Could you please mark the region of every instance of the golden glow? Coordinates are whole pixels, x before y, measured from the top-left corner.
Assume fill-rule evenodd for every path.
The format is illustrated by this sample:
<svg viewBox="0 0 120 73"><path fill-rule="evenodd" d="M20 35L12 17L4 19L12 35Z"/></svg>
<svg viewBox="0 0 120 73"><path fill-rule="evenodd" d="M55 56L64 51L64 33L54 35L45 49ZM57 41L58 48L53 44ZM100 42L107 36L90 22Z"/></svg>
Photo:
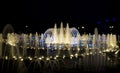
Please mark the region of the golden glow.
<svg viewBox="0 0 120 73"><path fill-rule="evenodd" d="M7 43L11 45L12 46L16 46L16 43L18 43L18 40L15 39L18 39L17 34L12 33L10 34L9 32L7 36L8 40L7 38Z"/></svg>

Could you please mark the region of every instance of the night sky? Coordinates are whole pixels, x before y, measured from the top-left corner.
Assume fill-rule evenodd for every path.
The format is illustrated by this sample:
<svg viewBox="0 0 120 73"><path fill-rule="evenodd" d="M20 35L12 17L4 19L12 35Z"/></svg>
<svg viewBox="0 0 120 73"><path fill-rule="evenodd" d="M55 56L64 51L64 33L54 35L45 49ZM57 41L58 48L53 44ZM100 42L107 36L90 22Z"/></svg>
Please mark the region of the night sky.
<svg viewBox="0 0 120 73"><path fill-rule="evenodd" d="M41 33L45 32L45 30L49 28L54 27L54 25L56 22L59 28L60 26L61 20L64 24L64 28L66 25L66 23L69 23L70 27L80 27L80 28L83 26L86 28L84 30L80 29L79 29L80 32L95 32L93 31L94 29L92 28L98 27L98 28L101 33L103 32L107 32L109 31L108 28L109 25L115 25L116 28L118 28L119 20L119 12L120 14L119 7L120 7L119 2L117 2L110 0L62 0L53 0L55 1L47 0L35 0L29 1L31 0L25 1L11 1L11 0L8 2L0 2L0 22L1 28L0 26L0 31L1 33L5 25L6 24L11 24L16 32L19 33L28 31L26 32L33 32L31 33L37 32ZM28 26L28 28L24 27L27 26Z"/></svg>

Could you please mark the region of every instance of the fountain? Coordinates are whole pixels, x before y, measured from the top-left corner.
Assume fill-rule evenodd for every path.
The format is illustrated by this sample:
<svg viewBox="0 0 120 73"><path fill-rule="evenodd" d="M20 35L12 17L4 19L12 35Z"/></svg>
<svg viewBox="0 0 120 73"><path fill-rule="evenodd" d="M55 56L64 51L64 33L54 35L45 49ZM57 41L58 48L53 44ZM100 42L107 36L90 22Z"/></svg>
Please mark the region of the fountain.
<svg viewBox="0 0 120 73"><path fill-rule="evenodd" d="M93 35L89 34L86 34L80 35L79 31L75 28L69 28L69 24L67 24L66 28L63 27L63 23L61 21L61 25L58 29L56 23L54 27L55 28L51 28L45 31L45 33L40 35L36 32L36 34L31 34L33 33L28 34L24 34L24 33L20 35L21 34L11 33L12 31L13 33L13 29L11 25L7 25L4 30L3 32L3 36L1 33L0 36L1 36L0 39L0 56L2 56L2 54L5 54L7 51L8 53L7 48L10 48L9 51L10 52L9 57L11 54L12 58L14 56L20 56L25 57L29 56L26 54L28 53L27 49L34 49L34 51L33 55L39 57L40 55L39 53L40 49L46 50L46 54L50 56L51 54L50 50L51 51L53 51L52 53L57 51L57 53L54 55L58 55L62 54L62 50L64 50L68 51L68 56L77 54L79 55L80 53L81 55L80 50L86 50L86 54L88 55L89 53L93 54L102 52L102 51L106 52L109 51L113 51L118 47L117 44L116 35L110 34L106 34L108 35L102 34L103 35L98 34L98 30L99 29L95 28L95 31ZM4 42L6 44L4 52L2 52L2 42ZM20 49L21 47L22 49ZM20 51L22 50L22 52ZM54 51L55 49L56 51ZM33 52L32 50L31 52ZM16 40L17 39L19 40ZM4 56L6 55L3 55Z"/></svg>
<svg viewBox="0 0 120 73"><path fill-rule="evenodd" d="M18 34L13 32L13 27L10 25L8 25L4 28L3 33L4 34L0 34L0 58L4 59L4 60L8 60L8 62L11 60L18 61L18 68L22 68L24 65L25 71L26 72L27 72L27 68L24 62L27 61L31 64L28 65L28 69L33 68L32 70L34 71L37 69L35 68L42 69L48 69L55 70L56 68L60 71L60 67L59 66L61 62L60 61L61 59L62 63L61 65L64 64L68 65L67 67L73 67L78 68L75 66L79 66L81 69L81 62L78 61L82 61L85 65L88 64L88 57L90 56L91 61L89 62L92 62L92 58L94 62L96 62L95 58L97 57L104 58L104 57L99 55L102 53L102 54L105 52L114 52L118 48L117 44L116 35L114 34L98 34L98 30L96 27L93 35L89 33L90 34L86 34L80 35L79 31L75 28L74 27L70 28L68 23L64 29L63 24L62 22L60 28L57 27L57 24L54 25L54 28L50 28L46 30L44 34L39 34L36 32L35 34L29 33L31 34L27 34L21 33L23 34ZM3 71L3 67L2 65L1 71ZM69 62L71 63L73 64L71 65L69 65ZM68 63L68 59L69 61ZM4 61L3 62L4 65ZM92 66L91 64L90 66ZM43 64L45 65L42 65ZM62 66L61 67L62 69Z"/></svg>

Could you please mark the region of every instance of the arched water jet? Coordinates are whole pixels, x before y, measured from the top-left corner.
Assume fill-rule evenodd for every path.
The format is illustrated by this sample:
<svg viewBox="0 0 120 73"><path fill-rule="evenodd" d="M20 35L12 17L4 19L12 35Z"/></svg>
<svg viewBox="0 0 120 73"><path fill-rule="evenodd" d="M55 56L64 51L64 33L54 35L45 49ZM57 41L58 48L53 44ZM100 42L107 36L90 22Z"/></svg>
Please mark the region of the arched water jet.
<svg viewBox="0 0 120 73"><path fill-rule="evenodd" d="M5 45L6 42L8 33L13 33L14 31L13 27L11 26L13 25L8 24L4 26L6 27L3 28L2 38L1 36L2 40L1 47L3 48L0 48L1 52L1 55L4 56L6 52L6 43Z"/></svg>

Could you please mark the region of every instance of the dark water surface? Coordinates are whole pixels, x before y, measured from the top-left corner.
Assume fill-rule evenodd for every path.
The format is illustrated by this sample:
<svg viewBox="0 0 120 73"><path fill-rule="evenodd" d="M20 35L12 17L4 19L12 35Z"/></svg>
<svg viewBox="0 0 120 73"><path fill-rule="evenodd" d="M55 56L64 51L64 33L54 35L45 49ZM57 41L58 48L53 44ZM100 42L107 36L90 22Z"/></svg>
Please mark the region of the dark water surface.
<svg viewBox="0 0 120 73"><path fill-rule="evenodd" d="M71 60L69 57L63 58L65 59L59 58L55 60L44 60L32 59L34 60L24 59L23 61L10 59L6 60L4 59L0 59L0 73L14 73L12 72L17 73L55 73L59 72L66 73L86 73L84 72L91 73L119 73L120 71L120 60L119 58L114 56L113 54L113 56L110 54L104 54L100 53L102 54L87 55L79 56L79 58L75 58L74 56Z"/></svg>

